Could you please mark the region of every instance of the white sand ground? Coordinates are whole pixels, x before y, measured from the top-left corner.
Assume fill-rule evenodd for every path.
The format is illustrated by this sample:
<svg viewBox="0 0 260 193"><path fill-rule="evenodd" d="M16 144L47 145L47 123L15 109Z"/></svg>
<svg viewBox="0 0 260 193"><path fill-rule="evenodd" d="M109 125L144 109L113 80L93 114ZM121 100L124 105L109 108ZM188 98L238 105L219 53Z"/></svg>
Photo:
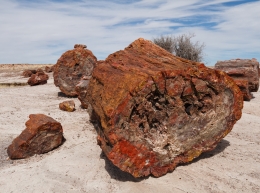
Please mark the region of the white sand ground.
<svg viewBox="0 0 260 193"><path fill-rule="evenodd" d="M177 193L190 192L188 193L219 192L224 192L233 193L242 192L249 193L253 192L260 193L260 92L254 93L255 98L249 102L244 102L243 116L236 124L231 133L222 140L215 150L203 154L198 158L189 164L178 166L173 172L159 178L150 177L143 179L135 179L129 174L122 172L114 166L105 158L96 142L96 134L94 128L88 120L88 115L86 111L80 108L80 103L77 98L68 98L74 100L76 104L76 112L67 112L61 111L58 107L59 103L69 99L63 96L58 96L59 89L54 86L52 76L48 83L49 84L32 87L28 86L0 88L0 193L26 193L53 192L58 193L73 192L87 192L91 193L100 192L104 193L108 192L127 193L143 193L147 192L152 193L166 193L170 192ZM30 158L22 160L9 160L6 151L8 146L16 136L18 136L25 127L25 122L29 119L28 115L38 113L42 113L50 116L58 121L62 124L66 140L63 145L51 152L41 155L36 155ZM17 82L25 82L28 80L17 75L12 77L12 81ZM0 72L0 83L8 81L6 75Z"/></svg>

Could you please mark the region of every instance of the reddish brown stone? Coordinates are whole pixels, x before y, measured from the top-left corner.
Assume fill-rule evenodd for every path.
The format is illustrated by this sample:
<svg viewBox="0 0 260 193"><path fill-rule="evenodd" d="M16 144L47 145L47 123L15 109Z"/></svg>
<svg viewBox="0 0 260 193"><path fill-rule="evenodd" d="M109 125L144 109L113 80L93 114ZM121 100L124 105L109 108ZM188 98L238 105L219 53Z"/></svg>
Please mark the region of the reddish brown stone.
<svg viewBox="0 0 260 193"><path fill-rule="evenodd" d="M259 62L255 59L253 58L252 60L246 59L239 59L222 61L218 61L215 65L215 69L224 71L225 72L231 77L234 79L243 79L248 81L249 89L250 92L257 92L259 87Z"/></svg>
<svg viewBox="0 0 260 193"><path fill-rule="evenodd" d="M87 46L83 44L76 44L75 43L74 48L80 48L84 49L88 47Z"/></svg>
<svg viewBox="0 0 260 193"><path fill-rule="evenodd" d="M37 70L37 73L32 75L31 76L28 81L28 84L31 86L46 84L48 79L49 79L49 76L46 74L41 70Z"/></svg>
<svg viewBox="0 0 260 193"><path fill-rule="evenodd" d="M73 100L68 100L70 101L65 101L59 104L59 108L64 111L72 112L75 111L75 104Z"/></svg>
<svg viewBox="0 0 260 193"><path fill-rule="evenodd" d="M51 68L51 70L53 73L56 65L53 65Z"/></svg>
<svg viewBox="0 0 260 193"><path fill-rule="evenodd" d="M236 122L241 116L243 104L243 95L233 80L222 71L207 68L202 64L183 59L175 56L149 41L138 39L123 50L113 53L104 61L100 61L94 70L86 91L87 102L92 109L97 122L98 143L110 161L122 170L130 173L135 177L147 176L151 174L157 177L161 176L173 170L180 163L190 162L204 152L214 149L219 141L229 133Z"/></svg>
<svg viewBox="0 0 260 193"><path fill-rule="evenodd" d="M17 159L26 158L32 156L36 154L40 154L47 153L62 144L63 138L63 132L61 124L52 118L42 114L32 114L28 116L30 119L25 123L26 127L18 137L13 140L12 144L8 147L7 151L8 155L11 159Z"/></svg>
<svg viewBox="0 0 260 193"><path fill-rule="evenodd" d="M240 79L234 79L235 82L240 89L243 95L244 102L245 101L250 101L253 97L252 93L249 91L249 87L248 80Z"/></svg>
<svg viewBox="0 0 260 193"><path fill-rule="evenodd" d="M37 72L44 73L43 69L39 68L36 70L36 74Z"/></svg>
<svg viewBox="0 0 260 193"><path fill-rule="evenodd" d="M45 66L45 72L47 73L51 73L53 70L53 66Z"/></svg>
<svg viewBox="0 0 260 193"><path fill-rule="evenodd" d="M63 54L57 62L54 69L54 82L56 86L60 88L61 91L65 94L69 96L77 96L77 94L75 90L76 85L77 85L83 76L91 76L93 69L95 66L97 62L97 60L90 50L86 49L85 45L76 44L74 49L68 51Z"/></svg>
<svg viewBox="0 0 260 193"><path fill-rule="evenodd" d="M31 77L32 74L36 74L36 70L24 70L22 74L23 77Z"/></svg>

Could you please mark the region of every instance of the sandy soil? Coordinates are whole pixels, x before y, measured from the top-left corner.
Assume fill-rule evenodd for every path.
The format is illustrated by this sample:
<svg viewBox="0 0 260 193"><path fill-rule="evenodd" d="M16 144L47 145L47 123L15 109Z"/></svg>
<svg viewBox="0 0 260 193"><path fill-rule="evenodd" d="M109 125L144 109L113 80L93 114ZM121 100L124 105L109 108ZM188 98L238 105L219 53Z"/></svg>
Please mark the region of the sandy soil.
<svg viewBox="0 0 260 193"><path fill-rule="evenodd" d="M184 165L178 166L173 172L159 178L150 177L142 179L135 179L129 174L122 172L108 161L103 154L96 142L96 134L94 129L89 120L88 113L80 107L80 103L77 98L68 98L75 101L76 105L76 112L67 112L61 111L58 107L59 103L69 99L59 94L59 89L54 86L51 74L47 84L33 87L25 86L0 88L0 192L26 193L51 192L61 193L70 192L95 192L142 193L146 192L153 193L163 192L166 193L170 192L179 193L188 192L192 193L196 192L200 193L205 192L253 192L258 193L260 190L260 92L254 93L255 98L249 102L244 102L243 116L236 124L231 133L222 140L215 150L203 154L192 162ZM58 121L62 124L66 140L63 145L51 152L41 155L36 155L30 158L22 160L9 160L6 151L7 148L15 137L20 134L25 127L25 122L29 119L28 115L38 113L42 113L50 116ZM27 82L27 78L22 78L17 71L10 79L14 82ZM9 74L0 69L0 83L6 81Z"/></svg>

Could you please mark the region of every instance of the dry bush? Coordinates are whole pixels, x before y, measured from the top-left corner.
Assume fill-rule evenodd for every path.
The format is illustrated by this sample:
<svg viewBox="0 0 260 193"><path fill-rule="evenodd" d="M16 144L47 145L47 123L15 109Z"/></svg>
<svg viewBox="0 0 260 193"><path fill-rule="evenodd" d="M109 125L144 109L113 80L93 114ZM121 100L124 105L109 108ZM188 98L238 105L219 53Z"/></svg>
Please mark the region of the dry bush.
<svg viewBox="0 0 260 193"><path fill-rule="evenodd" d="M152 41L157 45L171 53L173 53L174 38L171 36L161 36L157 38L152 39L154 40Z"/></svg>
<svg viewBox="0 0 260 193"><path fill-rule="evenodd" d="M174 54L175 55L192 61L201 62L203 58L203 50L205 46L204 44L200 44L198 41L195 43L194 44L191 40L192 37L196 37L195 36L194 34L183 34L181 35L176 37L169 35L161 36L157 38L154 38L153 41L155 44L161 47L169 52Z"/></svg>

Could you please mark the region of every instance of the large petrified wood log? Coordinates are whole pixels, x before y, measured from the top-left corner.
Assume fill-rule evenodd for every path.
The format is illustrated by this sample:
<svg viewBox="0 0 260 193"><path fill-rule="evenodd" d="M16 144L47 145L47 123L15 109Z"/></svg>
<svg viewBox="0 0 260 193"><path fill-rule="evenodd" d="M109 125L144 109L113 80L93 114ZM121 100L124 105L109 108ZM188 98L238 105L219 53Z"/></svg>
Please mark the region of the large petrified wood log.
<svg viewBox="0 0 260 193"><path fill-rule="evenodd" d="M29 119L26 123L26 129L22 131L22 132L18 137L13 140L12 144L8 147L7 151L8 155L11 159L17 159L26 158L34 155L35 154L41 154L46 153L57 147L62 144L63 138L63 130L61 124L52 118L42 114L33 114L29 115Z"/></svg>
<svg viewBox="0 0 260 193"><path fill-rule="evenodd" d="M54 77L54 84L65 94L69 96L77 96L77 94L75 90L75 87L83 76L91 77L92 72L97 62L96 58L90 50L86 49L86 46L84 45L79 44L75 44L74 49L66 52L60 57L55 66L53 75Z"/></svg>
<svg viewBox="0 0 260 193"><path fill-rule="evenodd" d="M94 70L87 88L86 96L97 122L101 125L97 127L98 137L98 142L107 157L118 167L122 170L130 173L135 177L147 176L151 174L157 177L174 170L177 164L188 162L199 156L203 152L211 150L216 147L217 143L230 132L234 124L241 116L241 110L243 106L243 95L232 79L223 72L207 68L202 64L193 62L174 56L151 42L139 38L123 50L112 54L104 61L100 61Z"/></svg>
<svg viewBox="0 0 260 193"><path fill-rule="evenodd" d="M252 60L248 59L238 59L222 61L218 61L215 65L215 69L221 70L225 72L231 77L234 79L243 79L248 81L249 85L249 91L253 92L257 92L259 87L259 62L255 59L253 58Z"/></svg>

